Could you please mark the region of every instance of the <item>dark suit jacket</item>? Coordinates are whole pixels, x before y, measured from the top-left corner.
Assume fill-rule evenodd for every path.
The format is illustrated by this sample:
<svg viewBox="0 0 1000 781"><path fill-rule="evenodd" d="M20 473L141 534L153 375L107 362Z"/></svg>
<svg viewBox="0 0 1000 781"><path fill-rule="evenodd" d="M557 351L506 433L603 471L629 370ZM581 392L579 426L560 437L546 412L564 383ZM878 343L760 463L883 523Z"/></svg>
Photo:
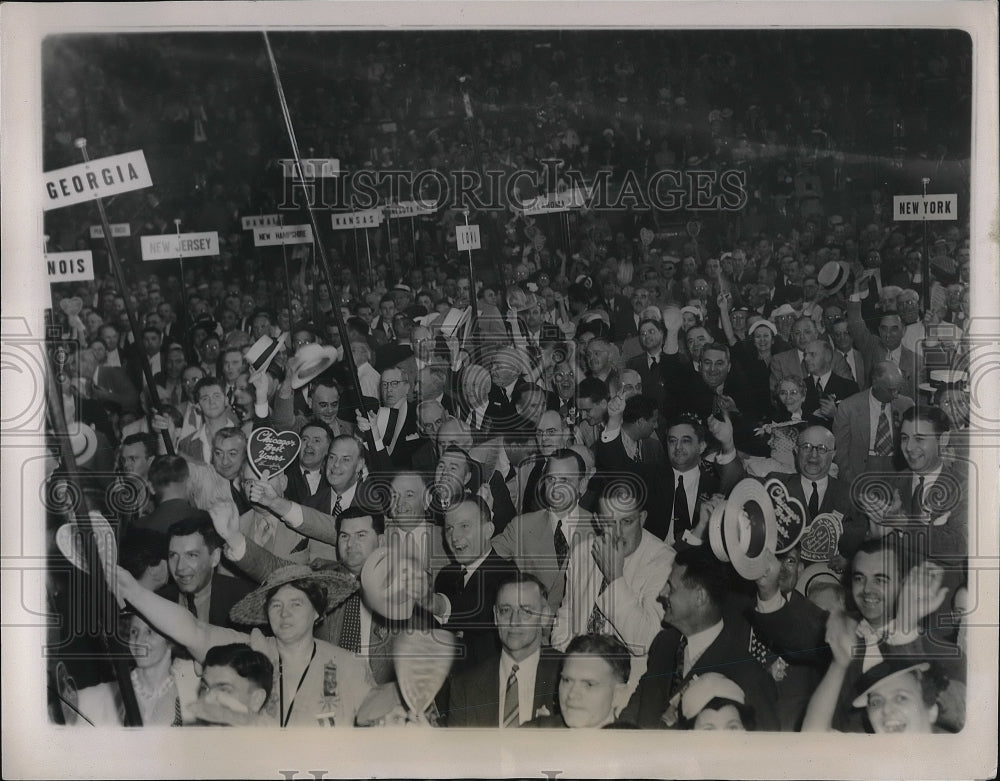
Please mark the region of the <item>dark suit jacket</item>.
<svg viewBox="0 0 1000 781"><path fill-rule="evenodd" d="M450 681L448 705L444 717L448 727L499 727L499 704L502 700L504 691L499 680L500 652L495 652L479 660L453 676ZM544 707L553 715L558 712L558 701L557 690L563 655L554 649L542 647L535 677L534 699L531 705L531 717Z"/></svg>
<svg viewBox="0 0 1000 781"><path fill-rule="evenodd" d="M287 486L283 495L291 501L325 512L331 507L331 487L321 469L320 479L315 493L310 492L310 487L297 462L286 471L287 479Z"/></svg>
<svg viewBox="0 0 1000 781"><path fill-rule="evenodd" d="M656 518L651 512L647 517L645 528L660 539L675 547L679 544L683 545L681 539L684 533L697 524L703 496L719 493L727 496L732 489L746 475L741 458L737 457L728 464L719 465L707 462L701 462L698 488L694 511L690 519L691 527L683 527L679 524L674 524L672 539L665 539L670 525L676 487L676 479L671 468L667 467L650 489L660 487L663 493L663 506L667 509Z"/></svg>
<svg viewBox="0 0 1000 781"><path fill-rule="evenodd" d="M408 402L406 416L402 424L394 447L389 455L392 466L398 469L412 469L412 461L414 453L427 441L420 433L417 422L417 413L415 404ZM387 431L385 435L384 443L388 451L393 432Z"/></svg>
<svg viewBox="0 0 1000 781"><path fill-rule="evenodd" d="M522 422L512 401L508 400L503 389L495 384L491 384L485 418L487 424L485 428L492 434L517 432L522 426ZM522 377L515 382L514 392L527 383Z"/></svg>
<svg viewBox="0 0 1000 781"><path fill-rule="evenodd" d="M641 354L628 360L626 366L639 374L642 380L643 394L653 400L658 409L663 409L668 397L668 385L663 373L663 366L662 355L655 368L650 370L648 354L644 352Z"/></svg>
<svg viewBox="0 0 1000 781"><path fill-rule="evenodd" d="M850 560L867 535L867 524L863 518L855 518L849 484L831 477L819 508L819 514L837 511L843 514L843 523L844 529L838 544L841 555ZM814 519L808 512L808 497L803 490L799 474L775 473L768 474L765 480L778 479L786 486L791 497L798 499L806 510L808 523Z"/></svg>
<svg viewBox="0 0 1000 781"><path fill-rule="evenodd" d="M91 397L98 400L112 401L118 404L123 411L139 411L139 394L126 369L122 367L116 367L100 366L97 371L97 382L91 393Z"/></svg>
<svg viewBox="0 0 1000 781"><path fill-rule="evenodd" d="M620 344L628 337L637 334L637 325L634 312L630 302L629 305L618 310L612 318L611 336L614 341Z"/></svg>
<svg viewBox="0 0 1000 781"><path fill-rule="evenodd" d="M822 396L832 396L838 402L843 400L858 392L860 387L854 381L831 373L823 392ZM804 415L809 416L810 421L828 428L832 428L832 418L827 419L814 414L818 409L821 397L817 390L813 380L810 376L806 381L807 392L802 409Z"/></svg>
<svg viewBox="0 0 1000 781"><path fill-rule="evenodd" d="M749 625L726 617L722 632L697 660L682 682L681 688L694 676L712 671L721 673L738 684L744 690L747 704L753 707L756 714L757 729L761 731L777 731L780 726L776 705L777 695L774 681L765 669L754 659L749 650ZM667 627L658 634L651 644L647 669L640 680L637 689L621 716L623 720L635 723L642 728L666 729L666 725L661 718L670 704L670 690L681 634L675 627Z"/></svg>
<svg viewBox="0 0 1000 781"><path fill-rule="evenodd" d="M239 577L233 577L216 573L212 578L209 617L209 623L216 626L240 628L237 624L231 621L229 615L231 608L245 596L253 590L254 584L245 578ZM157 593L173 603L179 603L180 592L175 583L170 582Z"/></svg>
<svg viewBox="0 0 1000 781"><path fill-rule="evenodd" d="M460 565L452 562L443 567L435 579L434 590L448 598L451 605L451 612L444 628L459 634L464 642L467 660L472 661L497 647L497 636L493 613L497 588L503 579L517 572L516 564L500 557L491 549L483 562L471 575L468 584L464 584Z"/></svg>

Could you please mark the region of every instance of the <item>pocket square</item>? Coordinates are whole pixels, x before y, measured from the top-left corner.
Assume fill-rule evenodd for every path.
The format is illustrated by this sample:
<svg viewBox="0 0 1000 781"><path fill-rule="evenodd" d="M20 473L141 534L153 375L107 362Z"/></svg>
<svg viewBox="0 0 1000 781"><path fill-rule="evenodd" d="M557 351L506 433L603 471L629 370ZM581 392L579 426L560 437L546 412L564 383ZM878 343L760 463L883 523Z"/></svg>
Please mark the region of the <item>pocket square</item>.
<svg viewBox="0 0 1000 781"><path fill-rule="evenodd" d="M417 439L421 436L417 433L414 433L406 436L404 441L412 441Z"/></svg>

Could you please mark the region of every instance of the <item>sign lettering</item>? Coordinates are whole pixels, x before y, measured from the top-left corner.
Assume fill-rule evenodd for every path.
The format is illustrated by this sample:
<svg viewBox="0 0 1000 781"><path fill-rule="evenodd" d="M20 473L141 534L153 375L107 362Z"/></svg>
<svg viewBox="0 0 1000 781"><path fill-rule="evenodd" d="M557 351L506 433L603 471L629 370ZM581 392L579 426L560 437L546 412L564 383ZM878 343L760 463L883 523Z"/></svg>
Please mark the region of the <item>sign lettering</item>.
<svg viewBox="0 0 1000 781"><path fill-rule="evenodd" d="M147 261L174 258L182 258L219 255L219 241L217 232L208 232L181 234L170 234L140 237L142 254L142 260Z"/></svg>
<svg viewBox="0 0 1000 781"><path fill-rule="evenodd" d="M384 210L379 208L365 210L349 213L331 214L333 230L340 230L358 228L368 228L377 227L382 224L384 217Z"/></svg>
<svg viewBox="0 0 1000 781"><path fill-rule="evenodd" d="M243 217L241 221L243 230L250 230L261 227L272 226L276 226L280 224L279 218L277 214L266 214L268 215L247 216Z"/></svg>
<svg viewBox="0 0 1000 781"><path fill-rule="evenodd" d="M313 243L313 233L309 224L302 225L260 227L254 229L254 240L255 246L274 246Z"/></svg>
<svg viewBox="0 0 1000 781"><path fill-rule="evenodd" d="M958 219L957 194L930 194L928 195L906 195L894 196L893 203L893 211L894 221L952 221Z"/></svg>
<svg viewBox="0 0 1000 781"><path fill-rule="evenodd" d="M76 251L73 252L48 253L44 255L49 281L51 283L75 281L88 281L94 279L92 251Z"/></svg>
<svg viewBox="0 0 1000 781"><path fill-rule="evenodd" d="M456 227L456 238L458 250L469 250L481 248L479 225L461 225Z"/></svg>
<svg viewBox="0 0 1000 781"><path fill-rule="evenodd" d="M127 237L131 236L130 223L119 223L117 224L110 224L111 233L113 238L123 237ZM90 228L90 237L93 239L100 239L104 238L103 226L99 225L92 225Z"/></svg>
<svg viewBox="0 0 1000 781"><path fill-rule="evenodd" d="M46 196L43 205L43 211L89 201L99 198L152 186L152 182L143 152L139 150L95 160L44 173L44 185Z"/></svg>

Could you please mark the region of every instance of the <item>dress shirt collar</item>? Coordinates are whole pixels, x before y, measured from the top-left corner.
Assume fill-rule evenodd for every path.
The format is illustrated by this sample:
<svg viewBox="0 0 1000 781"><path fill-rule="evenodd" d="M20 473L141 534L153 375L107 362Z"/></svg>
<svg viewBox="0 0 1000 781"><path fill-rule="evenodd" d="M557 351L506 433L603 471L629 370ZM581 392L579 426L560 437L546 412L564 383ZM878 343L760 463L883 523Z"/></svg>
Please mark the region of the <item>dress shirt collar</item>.
<svg viewBox="0 0 1000 781"><path fill-rule="evenodd" d="M724 627L724 622L721 618L717 623L705 629L695 633L687 637L687 649L685 654L684 669L685 676L703 654L720 635Z"/></svg>

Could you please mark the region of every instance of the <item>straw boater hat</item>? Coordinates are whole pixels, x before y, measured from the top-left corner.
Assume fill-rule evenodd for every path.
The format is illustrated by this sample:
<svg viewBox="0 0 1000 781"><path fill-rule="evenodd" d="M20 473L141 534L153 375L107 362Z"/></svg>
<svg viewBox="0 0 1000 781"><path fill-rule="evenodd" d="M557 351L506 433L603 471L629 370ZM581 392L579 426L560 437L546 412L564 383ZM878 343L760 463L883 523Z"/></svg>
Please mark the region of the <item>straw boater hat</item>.
<svg viewBox="0 0 1000 781"><path fill-rule="evenodd" d="M817 275L817 281L822 288L827 296L831 296L837 293L847 282L850 272L850 267L846 262L840 261L830 261L824 264Z"/></svg>
<svg viewBox="0 0 1000 781"><path fill-rule="evenodd" d="M528 310L535 306L538 302L537 297L534 293L527 292L520 288L515 287L508 291L507 296L507 303L510 309L520 312Z"/></svg>
<svg viewBox="0 0 1000 781"><path fill-rule="evenodd" d="M929 375L929 383L923 383L918 386L920 390L930 393L934 393L940 389L949 389L966 390L968 385L968 372L964 371L948 370L932 370Z"/></svg>
<svg viewBox="0 0 1000 781"><path fill-rule="evenodd" d="M92 459L96 452L98 443L95 430L90 425L81 423L75 431L71 431L69 435L69 440L77 466L83 466Z"/></svg>
<svg viewBox="0 0 1000 781"><path fill-rule="evenodd" d="M357 578L345 571L330 569L314 570L307 565L293 564L274 570L257 589L250 593L233 606L230 612L230 618L234 623L248 625L268 625L267 606L268 594L281 586L298 581L313 581L325 588L327 595L325 614L330 612L354 593L358 587Z"/></svg>
<svg viewBox="0 0 1000 781"><path fill-rule="evenodd" d="M252 372L262 371L267 369L278 353L281 348L282 344L269 336L265 335L259 338L247 351L245 356Z"/></svg>

